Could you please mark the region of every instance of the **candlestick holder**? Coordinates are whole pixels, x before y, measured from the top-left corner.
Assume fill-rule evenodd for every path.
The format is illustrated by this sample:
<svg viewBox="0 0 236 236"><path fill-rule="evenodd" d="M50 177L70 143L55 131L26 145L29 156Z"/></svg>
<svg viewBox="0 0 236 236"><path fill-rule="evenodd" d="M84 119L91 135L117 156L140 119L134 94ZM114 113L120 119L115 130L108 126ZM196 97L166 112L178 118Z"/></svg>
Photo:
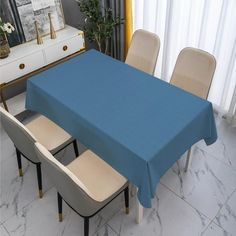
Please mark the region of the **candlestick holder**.
<svg viewBox="0 0 236 236"><path fill-rule="evenodd" d="M38 22L37 21L33 22L35 23L35 28L36 34L37 44L40 44L38 45L43 44L43 40L39 31Z"/></svg>
<svg viewBox="0 0 236 236"><path fill-rule="evenodd" d="M49 20L50 24L50 35L51 39L55 39L56 37L56 33L53 26L51 13L48 13Z"/></svg>

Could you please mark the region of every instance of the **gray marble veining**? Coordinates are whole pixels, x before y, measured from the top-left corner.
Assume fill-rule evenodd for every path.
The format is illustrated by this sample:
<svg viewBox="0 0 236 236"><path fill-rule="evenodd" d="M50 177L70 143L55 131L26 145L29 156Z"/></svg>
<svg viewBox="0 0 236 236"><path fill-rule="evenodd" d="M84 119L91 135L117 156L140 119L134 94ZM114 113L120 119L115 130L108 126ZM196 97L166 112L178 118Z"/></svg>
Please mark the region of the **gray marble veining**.
<svg viewBox="0 0 236 236"><path fill-rule="evenodd" d="M83 219L69 208L64 202L63 207L63 215L64 217L63 222L59 222L57 216L57 211L56 190L52 187L45 195L42 199L38 199L21 209L18 214L7 220L4 224L8 230L9 234L15 236L15 235L19 236L22 235L26 236L57 235L65 236L70 235L74 236L74 235L78 236L83 235ZM90 223L90 231L91 235L92 235L99 231L103 227L107 220L106 216L102 212L91 218ZM112 230L105 228L104 231L108 230L108 232ZM112 210L110 205L109 211L113 211ZM100 235L103 230L101 230Z"/></svg>
<svg viewBox="0 0 236 236"><path fill-rule="evenodd" d="M219 226L233 235L236 235L236 189L233 194L230 196L228 200L221 209L215 218L214 222L219 225Z"/></svg>
<svg viewBox="0 0 236 236"><path fill-rule="evenodd" d="M192 151L192 162L189 170L186 174L184 171L185 160L185 156L178 161L163 177L160 182L162 183L195 208L205 215L211 219L216 215L218 211L223 205L228 198L236 188L236 171L224 163L218 160L211 155L200 149L196 147Z"/></svg>
<svg viewBox="0 0 236 236"><path fill-rule="evenodd" d="M212 222L202 234L202 236L233 236L236 234L232 234L226 231L213 222Z"/></svg>
<svg viewBox="0 0 236 236"><path fill-rule="evenodd" d="M2 225L0 225L0 235L3 236L9 236L10 235L7 231L5 227Z"/></svg>
<svg viewBox="0 0 236 236"><path fill-rule="evenodd" d="M118 234L113 230L111 228L108 224L105 224L101 229L94 234L94 236L118 236Z"/></svg>
<svg viewBox="0 0 236 236"><path fill-rule="evenodd" d="M2 162L1 163L1 181L0 185L1 189L0 197L1 195L0 206L1 213L0 216L0 222L4 222L9 218L18 213L21 208L27 205L38 198L38 192L36 172L36 166L23 159L22 160L24 176L19 178L18 174L18 170L17 165L16 158L10 158ZM43 175L43 189L45 193L50 187L52 187L46 176Z"/></svg>
<svg viewBox="0 0 236 236"><path fill-rule="evenodd" d="M129 235L142 236L140 235L159 236L169 235L180 236L186 235L196 236L203 232L204 230L210 222L210 220L198 211L185 202L185 201L178 197L171 191L161 184L157 188L157 193L155 198L152 202L152 209L144 209L144 216L143 220L139 226L135 222L135 211L134 207L132 208L129 216L124 216L122 211L115 215L108 223L119 235Z"/></svg>
<svg viewBox="0 0 236 236"><path fill-rule="evenodd" d="M215 144L207 147L202 140L193 147L191 167L187 173L183 172L186 154L163 176L157 190L151 209L144 209L144 218L140 225L135 224L135 191L131 190L131 207L129 216L124 213L124 198L122 194L96 216L91 219L90 228L90 235L99 236L155 236L236 236L236 129L232 129L225 121L217 117L216 120L219 138ZM46 175L43 174L44 197L40 200L37 195L37 182L35 166L23 159L24 178L19 177L14 147L6 134L0 126L1 149L0 164L0 232L0 236L55 236L83 236L83 219L63 203L64 222L58 222L57 213L56 191L52 186ZM73 148L71 146L56 156L62 163L66 164L73 160L74 156ZM84 151L85 147L79 144L80 153Z"/></svg>

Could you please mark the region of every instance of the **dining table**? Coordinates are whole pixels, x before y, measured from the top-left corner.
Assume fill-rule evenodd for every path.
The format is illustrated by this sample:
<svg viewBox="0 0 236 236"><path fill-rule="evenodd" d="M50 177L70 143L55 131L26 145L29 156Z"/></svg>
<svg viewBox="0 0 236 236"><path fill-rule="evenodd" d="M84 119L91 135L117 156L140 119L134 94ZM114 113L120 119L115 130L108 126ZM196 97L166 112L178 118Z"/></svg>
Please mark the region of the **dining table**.
<svg viewBox="0 0 236 236"><path fill-rule="evenodd" d="M170 167L194 144L203 138L208 146L216 141L217 135L213 110L211 102L205 100L166 82L111 57L91 49L63 63L32 77L27 81L26 108L44 115L56 123L109 164L137 187L137 197L139 201L138 218L142 212L142 207L150 208L152 199L155 195L157 186L161 178Z"/></svg>

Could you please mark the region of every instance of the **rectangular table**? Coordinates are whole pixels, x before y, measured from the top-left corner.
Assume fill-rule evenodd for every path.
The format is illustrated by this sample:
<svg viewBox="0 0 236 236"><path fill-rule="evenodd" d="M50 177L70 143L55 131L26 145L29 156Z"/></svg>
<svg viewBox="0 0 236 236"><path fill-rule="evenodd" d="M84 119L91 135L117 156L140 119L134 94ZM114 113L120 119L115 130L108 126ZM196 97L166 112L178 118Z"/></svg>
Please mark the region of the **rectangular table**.
<svg viewBox="0 0 236 236"><path fill-rule="evenodd" d="M27 91L26 108L41 113L62 127L69 133L97 154L128 179L137 186L139 202L145 207L151 207L151 200L154 196L157 184L163 174L180 158L183 153L199 140L204 139L207 145L212 144L217 138L214 116L211 103L165 82L94 50L90 50L68 61L31 78L27 83Z"/></svg>

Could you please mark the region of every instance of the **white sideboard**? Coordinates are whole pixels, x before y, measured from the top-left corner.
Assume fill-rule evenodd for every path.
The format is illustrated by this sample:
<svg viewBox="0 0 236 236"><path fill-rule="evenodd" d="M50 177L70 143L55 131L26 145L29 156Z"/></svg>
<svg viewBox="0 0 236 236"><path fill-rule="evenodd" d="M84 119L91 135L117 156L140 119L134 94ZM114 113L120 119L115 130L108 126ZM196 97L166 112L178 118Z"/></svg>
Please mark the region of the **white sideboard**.
<svg viewBox="0 0 236 236"><path fill-rule="evenodd" d="M0 59L0 82L1 96L4 102L5 108L8 108L7 104L9 103L9 111L13 114L20 111L24 111L24 101L20 102L19 98L24 100L24 94L11 99L5 102L4 97L4 89L8 87L16 84L20 81L26 79L35 74L47 69L72 57L77 55L81 52L85 50L85 46L84 37L83 31L77 29L67 25L63 30L56 32L56 39L50 39L50 35L43 37L43 44L38 45L35 40L16 46L12 48L9 56L4 59ZM15 103L18 107L12 107ZM16 100L14 103L14 99Z"/></svg>

